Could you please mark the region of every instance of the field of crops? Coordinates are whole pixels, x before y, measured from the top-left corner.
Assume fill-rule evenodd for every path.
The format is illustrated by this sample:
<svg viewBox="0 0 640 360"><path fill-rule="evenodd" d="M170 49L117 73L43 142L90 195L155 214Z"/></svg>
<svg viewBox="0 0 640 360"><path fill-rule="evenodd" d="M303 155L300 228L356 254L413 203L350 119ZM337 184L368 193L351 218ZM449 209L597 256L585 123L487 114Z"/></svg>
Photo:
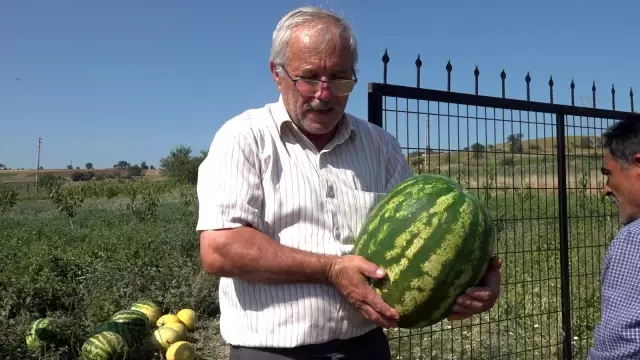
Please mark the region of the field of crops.
<svg viewBox="0 0 640 360"><path fill-rule="evenodd" d="M223 359L226 349L218 333L217 280L201 271L196 232L197 204L194 185L175 185L168 181L105 180L49 187L37 194L16 192L10 187L0 187L0 237L4 246L0 256L0 299L0 359L29 359L24 334L32 320L45 316L63 320L72 339L69 347L56 349L42 358L49 359L73 359L92 328L138 299L152 299L162 304L168 312L187 307L196 310L200 317L197 330L189 335L201 359ZM500 187L496 179L506 170L494 164L475 175L482 178L479 195L489 205L498 228L498 253L503 261L503 297L493 310L462 322L445 322L421 331L392 330L388 333L395 358L404 359L444 358L485 359L496 357L555 359L562 350L559 233L557 191L554 187ZM609 202L589 191L591 180L577 178L576 185L569 193L569 231L572 319L576 358L585 358L593 329L598 320L600 264L606 247L619 227L614 209ZM510 172L520 172L517 164Z"/></svg>

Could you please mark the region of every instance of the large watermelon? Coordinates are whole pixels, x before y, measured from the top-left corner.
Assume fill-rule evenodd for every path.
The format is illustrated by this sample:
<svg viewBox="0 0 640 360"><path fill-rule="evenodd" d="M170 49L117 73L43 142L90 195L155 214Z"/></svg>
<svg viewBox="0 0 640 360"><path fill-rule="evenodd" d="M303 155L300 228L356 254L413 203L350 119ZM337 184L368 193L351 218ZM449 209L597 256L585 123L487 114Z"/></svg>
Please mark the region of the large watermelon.
<svg viewBox="0 0 640 360"><path fill-rule="evenodd" d="M81 351L81 360L117 360L126 359L128 355L128 347L123 337L116 333L108 331L103 331L87 339L83 345Z"/></svg>
<svg viewBox="0 0 640 360"><path fill-rule="evenodd" d="M134 344L135 342L140 336L139 332L126 324L112 320L108 320L96 326L90 334L92 336L99 334L103 332L111 332L120 335L124 339L127 344Z"/></svg>
<svg viewBox="0 0 640 360"><path fill-rule="evenodd" d="M139 310L126 309L116 312L111 318L111 320L117 322L124 324L130 328L132 333L136 336L140 336L146 333L147 330L150 329L150 323L147 315Z"/></svg>
<svg viewBox="0 0 640 360"><path fill-rule="evenodd" d="M148 317L150 326L155 324L162 314L162 308L157 304L153 301L147 300L143 300L137 302L132 305L130 309L135 310L141 311Z"/></svg>
<svg viewBox="0 0 640 360"><path fill-rule="evenodd" d="M448 316L457 296L481 279L493 253L495 243L493 222L486 206L475 196L447 177L433 174L421 174L409 178L390 191L372 210L357 237L355 253L384 268L388 274L385 279L372 281L372 285L385 301L399 312L398 328L416 328L428 326L439 322Z"/></svg>
<svg viewBox="0 0 640 360"><path fill-rule="evenodd" d="M28 329L25 337L27 345L30 351L39 351L50 346L65 346L68 340L68 337L58 320L44 317L46 318L40 318L33 321Z"/></svg>

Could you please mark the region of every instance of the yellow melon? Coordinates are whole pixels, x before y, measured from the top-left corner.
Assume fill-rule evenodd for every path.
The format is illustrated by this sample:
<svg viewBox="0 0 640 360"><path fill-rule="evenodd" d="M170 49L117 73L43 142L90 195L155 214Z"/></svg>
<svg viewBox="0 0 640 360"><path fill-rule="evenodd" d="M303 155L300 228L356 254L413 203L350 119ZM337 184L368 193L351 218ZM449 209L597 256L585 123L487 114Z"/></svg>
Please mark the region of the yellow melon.
<svg viewBox="0 0 640 360"><path fill-rule="evenodd" d="M175 329L180 335L180 340L186 340L187 338L187 329L185 325L181 322L170 322L166 324L162 327L167 327Z"/></svg>
<svg viewBox="0 0 640 360"><path fill-rule="evenodd" d="M165 355L167 360L195 360L196 356L196 350L194 345L186 341L180 341L171 345L167 350Z"/></svg>
<svg viewBox="0 0 640 360"><path fill-rule="evenodd" d="M184 309L180 310L177 314L177 316L181 321L183 323L184 323L189 331L194 331L196 327L197 323L197 318L198 320L197 314L194 310L190 309L186 308L188 309Z"/></svg>
<svg viewBox="0 0 640 360"><path fill-rule="evenodd" d="M159 350L166 351L169 347L171 345L179 341L180 341L180 334L175 329L168 327L160 327L154 331L151 336L151 341L154 346Z"/></svg>
<svg viewBox="0 0 640 360"><path fill-rule="evenodd" d="M157 320L156 325L157 327L161 327L170 323L181 322L180 318L174 314L166 314L162 316Z"/></svg>

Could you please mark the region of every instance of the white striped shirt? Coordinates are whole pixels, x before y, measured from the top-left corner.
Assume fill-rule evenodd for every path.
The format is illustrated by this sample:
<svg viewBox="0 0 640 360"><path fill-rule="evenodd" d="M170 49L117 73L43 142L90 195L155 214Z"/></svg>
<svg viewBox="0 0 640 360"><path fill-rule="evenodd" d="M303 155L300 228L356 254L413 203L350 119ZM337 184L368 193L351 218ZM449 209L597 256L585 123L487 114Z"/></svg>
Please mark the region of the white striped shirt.
<svg viewBox="0 0 640 360"><path fill-rule="evenodd" d="M231 228L249 224L284 245L320 254L343 255L351 253L354 247L353 242L368 213L388 190L412 174L396 139L383 129L348 114L340 124L335 138L320 152L301 134L291 121L280 97L278 102L244 112L224 123L214 137L208 155L199 168L198 183L199 214L197 230ZM224 340L233 345L271 347L290 347L358 336L375 327L333 287L316 283L294 284L263 284L222 277L219 284L219 298L221 310L220 330Z"/></svg>

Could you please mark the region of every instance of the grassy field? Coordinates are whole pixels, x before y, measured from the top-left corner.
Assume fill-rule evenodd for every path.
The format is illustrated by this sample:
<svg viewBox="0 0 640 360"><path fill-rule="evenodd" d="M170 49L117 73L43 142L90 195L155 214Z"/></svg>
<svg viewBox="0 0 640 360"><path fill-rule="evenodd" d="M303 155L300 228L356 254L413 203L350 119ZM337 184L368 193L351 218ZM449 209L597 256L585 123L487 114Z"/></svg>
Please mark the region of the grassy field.
<svg viewBox="0 0 640 360"><path fill-rule="evenodd" d="M55 350L45 359L72 359L91 329L116 311L139 299L149 298L163 303L167 312L190 306L200 314L199 327L189 338L197 347L200 359L223 359L226 348L218 335L216 279L203 273L200 268L197 238L194 229L197 211L194 186L173 186L165 181L106 180L88 182L62 187L62 196L48 197L48 189L36 195L22 188L14 199L8 187L0 188L0 237L4 246L0 256L0 269L4 274L0 281L0 359L29 359L24 344L24 332L30 321L45 315L66 320L73 340L71 347ZM557 164L552 154L520 154L456 152L445 154L433 154L409 159L416 172L430 171L448 174L470 188L474 188L491 209L498 231L498 253L503 261L503 284L501 300L493 310L462 322L443 322L430 328L410 331L392 330L388 333L395 359L526 359L530 358L557 359L562 350L560 263L560 240L557 193ZM600 165L597 151L591 150L580 154L572 153L568 159L569 203L569 234L573 345L576 358L585 358L598 317L600 264L606 247L619 227L613 206L596 193L602 178L596 171ZM514 158L505 165L504 158Z"/></svg>

